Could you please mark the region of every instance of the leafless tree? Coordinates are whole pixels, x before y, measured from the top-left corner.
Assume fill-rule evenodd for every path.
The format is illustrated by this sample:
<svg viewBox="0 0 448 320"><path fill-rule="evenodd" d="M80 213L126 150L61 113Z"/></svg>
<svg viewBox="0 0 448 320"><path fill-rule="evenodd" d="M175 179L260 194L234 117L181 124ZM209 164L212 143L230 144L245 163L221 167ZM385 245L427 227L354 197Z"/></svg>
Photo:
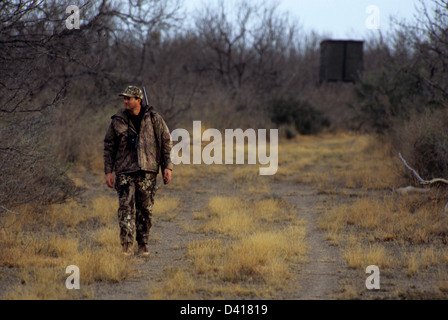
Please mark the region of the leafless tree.
<svg viewBox="0 0 448 320"><path fill-rule="evenodd" d="M287 13L281 13L277 4L269 4L264 2L244 1L230 4L226 1L218 1L216 7L208 7L201 12L198 12L195 20L197 33L203 44L204 48L202 55L206 68L214 73L222 81L223 85L232 89L235 94L242 90L250 90L257 94L269 92L282 88L288 87L287 82L294 78L294 63L298 61L300 38L300 28L298 22L291 19Z"/></svg>
<svg viewBox="0 0 448 320"><path fill-rule="evenodd" d="M74 102L73 97L80 101L110 94L116 85L141 77L141 70L145 68L146 46L158 32L175 22L179 1L172 6L170 0L132 1L124 2L103 0L99 1L14 0L0 2L0 174L2 178L0 186L0 212L12 212L16 206L31 202L44 204L56 201L62 201L73 194L75 189L57 162L54 147L46 144L46 136L53 126L68 124L58 124L51 113L58 107L65 106L65 113L71 109L66 107ZM70 14L65 11L69 5L77 5L80 11L80 29L67 29L66 20ZM133 51L130 46L121 51L115 50L127 44L126 38L133 42ZM140 59L135 60L130 53L139 52ZM81 119L71 118L71 126Z"/></svg>

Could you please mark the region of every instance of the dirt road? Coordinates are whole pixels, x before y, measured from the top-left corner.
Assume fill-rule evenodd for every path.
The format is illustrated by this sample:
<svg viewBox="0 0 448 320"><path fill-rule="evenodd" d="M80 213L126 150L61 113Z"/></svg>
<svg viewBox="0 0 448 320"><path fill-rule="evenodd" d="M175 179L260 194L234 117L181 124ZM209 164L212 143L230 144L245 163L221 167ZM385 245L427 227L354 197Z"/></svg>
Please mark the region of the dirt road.
<svg viewBox="0 0 448 320"><path fill-rule="evenodd" d="M49 209L47 213L36 216L32 210L14 220L1 236L5 243L0 282L4 299L38 298L132 300L216 299L233 300L258 299L295 300L358 299L446 299L448 292L448 258L446 251L448 218L440 213L445 203L435 201L437 194L426 197L403 197L394 193L390 187L405 183L396 176L397 168L389 153L364 136L338 135L323 137L303 137L298 141L285 142L280 151L279 171L275 176L261 177L246 166L194 166L176 167L171 186L159 185L150 239L151 255L149 259L134 257L124 262L119 252L117 210L118 201L115 191L107 188L100 169L74 171L71 176L77 184L86 186L81 198ZM80 292L73 294L64 289L66 263L79 265L85 270L93 271ZM381 290L370 290L366 287L366 266L381 266ZM217 202L221 211L213 211ZM234 211L232 201L239 205ZM272 256L272 251L282 254ZM218 225L225 222L225 229ZM286 233L293 229L300 232Z"/></svg>
<svg viewBox="0 0 448 320"><path fill-rule="evenodd" d="M217 195L226 196L231 196L238 192L231 183L227 175L220 174L215 176L211 184L206 177L200 177L191 182L191 186L186 193L183 188L176 188L172 186L160 186L157 202L162 196L178 198L181 204L174 219L165 219L154 214L154 224L151 236L151 257L147 259L137 258L137 264L138 272L131 278L116 284L100 283L92 285L95 299L151 299L151 287L159 285L166 279L167 269L172 267L187 268L189 263L186 258L187 248L192 241L208 239L210 235L192 232L188 231L192 229L187 227L196 223L194 215L208 205L210 198ZM292 284L283 290L277 291L273 299L334 299L339 289L342 262L339 249L328 242L324 231L318 229L316 221L322 207L329 199L329 195L321 195L309 185L270 180L269 185L271 192L270 196L286 200L294 209L297 217L307 222L307 242L309 249L306 263L293 266L293 275ZM113 192L98 183L96 179L89 187L89 192L99 192L108 193ZM200 299L214 299L210 294L196 296ZM240 295L226 298L233 299L241 299Z"/></svg>

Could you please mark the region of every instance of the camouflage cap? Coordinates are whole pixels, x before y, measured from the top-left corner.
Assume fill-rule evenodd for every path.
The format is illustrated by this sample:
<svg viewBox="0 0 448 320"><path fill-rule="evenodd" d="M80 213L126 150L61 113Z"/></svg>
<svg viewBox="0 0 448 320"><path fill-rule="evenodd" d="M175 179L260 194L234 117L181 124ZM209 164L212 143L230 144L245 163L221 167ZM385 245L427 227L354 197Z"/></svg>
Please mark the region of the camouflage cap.
<svg viewBox="0 0 448 320"><path fill-rule="evenodd" d="M128 86L124 92L119 94L119 96L133 97L139 99L143 99L143 95L142 90L135 86Z"/></svg>

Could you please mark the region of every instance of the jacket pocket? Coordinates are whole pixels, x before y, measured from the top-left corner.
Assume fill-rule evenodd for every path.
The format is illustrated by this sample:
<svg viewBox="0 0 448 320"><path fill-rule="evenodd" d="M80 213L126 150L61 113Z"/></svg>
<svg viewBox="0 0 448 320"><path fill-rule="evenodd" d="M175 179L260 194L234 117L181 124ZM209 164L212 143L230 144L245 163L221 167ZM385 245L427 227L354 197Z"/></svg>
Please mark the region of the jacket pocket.
<svg viewBox="0 0 448 320"><path fill-rule="evenodd" d="M125 124L120 121L116 121L116 123L114 127L117 139L117 144L118 148L116 156L116 165L115 163L117 173L124 172L130 172L138 170L137 150L129 148L129 136L130 132L126 124Z"/></svg>

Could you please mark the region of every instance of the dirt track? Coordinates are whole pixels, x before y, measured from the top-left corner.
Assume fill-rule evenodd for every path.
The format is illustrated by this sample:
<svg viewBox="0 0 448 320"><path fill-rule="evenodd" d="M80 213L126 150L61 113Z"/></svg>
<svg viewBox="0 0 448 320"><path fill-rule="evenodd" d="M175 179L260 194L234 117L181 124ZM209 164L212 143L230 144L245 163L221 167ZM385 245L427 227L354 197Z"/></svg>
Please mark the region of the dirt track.
<svg viewBox="0 0 448 320"><path fill-rule="evenodd" d="M209 290L199 290L192 295L194 299L267 299L290 300L367 299L446 299L448 284L446 273L447 260L444 248L444 218L439 216L438 209L427 214L428 222L416 221L416 231L421 231L421 224L429 223L430 228L437 222L440 229L426 235L435 238L420 244L410 240L396 241L369 239L365 236L357 237L348 233L343 234L358 242L365 241L366 249L371 244L384 248L383 258L394 262L381 269L381 290L370 290L366 289L366 266L376 264L375 257L363 260L362 265L350 268L344 256L347 252L346 244L334 239L328 240L327 231L319 228L319 221L335 208L343 204L353 204L365 199L374 200L392 196L391 186L393 179L388 179L396 169L390 164L391 170L380 171L374 166L385 158L382 152L374 155L363 137L344 136L340 137L302 139L301 144L282 150L283 161L283 171L275 176L253 179L248 175L239 176L232 167L209 172L201 169L184 175L174 172L173 186L160 186L155 202L164 196L179 199L179 205L173 218L162 217L155 212L151 240L152 255L150 260L138 260L138 272L134 277L116 284L98 283L94 285L94 299L158 299L151 292L151 288L164 285L170 267L192 271L191 262L187 256L189 243L214 238L214 233L194 232L202 222L194 217L199 213L206 211L210 199L217 196L247 198L256 201L266 198L283 199L294 209L294 218L305 221L307 250L306 263L298 263L290 266L292 276L287 285L268 294L239 294L230 290L216 296ZM88 182L92 196L111 193L99 178ZM347 170L353 173L362 172L355 179L372 176L367 182L345 183L352 178L342 175ZM417 267L413 273L408 272L413 262L412 257L420 257L422 251L429 254L417 260ZM348 221L338 225L342 228L352 227ZM412 212L403 214L404 219L413 218ZM303 160L300 166L296 165L298 153ZM361 188L365 185L371 186L376 183L376 188ZM356 154L362 157L352 161ZM384 211L381 206L373 210ZM355 234L359 229L351 228Z"/></svg>
<svg viewBox="0 0 448 320"><path fill-rule="evenodd" d="M139 271L134 277L116 284L100 283L93 285L95 299L152 299L148 290L153 285L158 285L165 279L167 267L177 266L182 268L187 262L185 258L188 244L193 241L205 239L210 236L204 234L188 232L184 226L190 224L195 223L193 215L205 207L211 197L218 195L230 196L236 192L229 183L229 178L222 174L215 176L211 185L204 177L197 178L192 184L192 188L188 192L168 186L159 186L157 202L162 195L178 198L182 204L173 220L160 219L155 211L154 222L151 237L151 256L148 260L139 258L137 263ZM287 200L290 205L295 208L296 216L306 221L307 229L307 241L309 248L307 263L293 266L294 282L284 290L277 292L273 299L334 299L340 290L342 265L339 248L330 244L325 237L325 232L318 229L316 220L322 207L330 197L326 195L320 195L309 185L276 181L272 178L269 186L271 190L275 190L270 196ZM91 182L89 192L113 193L96 180ZM200 299L214 299L207 295L196 297ZM231 299L241 299L237 296L225 297Z"/></svg>
<svg viewBox="0 0 448 320"><path fill-rule="evenodd" d="M309 147L304 140L300 150L294 145L293 155L283 151L283 169L278 175L266 177L254 176L249 170L233 167L207 168L187 166L184 171L175 168L172 186L159 185L155 205L163 203L162 198L175 199L178 204L169 215L155 211L150 239L151 255L149 259L130 257L136 270L132 276L100 278L85 286L78 295L67 295L66 298L107 300L188 299L218 299L233 300L256 299L298 300L355 299L445 299L448 292L447 256L445 252L447 219L439 214L438 208L416 219L417 211L401 211L399 216L405 223L405 240L400 240L401 233L391 234L398 238L393 242L390 234L380 234L375 238L355 226L352 219L339 220L337 226L338 230L331 234L333 225L325 224L346 214L353 215L353 207L363 222L367 208L372 218L378 216L384 219L396 213L385 210L381 201L385 195L398 207L400 198L393 196L377 169L371 172L382 184L375 189L358 188L361 184L345 183L346 176L336 175L344 172L352 157L344 148L353 148L352 153L357 153L360 147L346 141L360 138L344 137L330 142L310 140ZM226 247L223 256L232 251L232 246L241 242L239 229L236 238L203 227L215 218L210 212L210 200L218 196L257 205L264 200L282 200L277 215L287 211L287 216L275 221L267 219L262 226L258 221L254 227L276 232L298 221L306 228L306 237L297 244L305 243L308 249L304 258L296 262L285 260L289 265L289 272L286 285L269 287L273 272L268 277L240 277L234 282L224 278L219 272L225 267L214 263L212 273L198 273L191 255L191 243L204 243L211 239L218 239L218 244ZM78 183L87 187L72 211L70 205L58 217L90 213L81 223L74 223L69 231L87 241L101 226L109 229L106 254L119 254L113 242L118 240L118 225L113 204L118 202L115 191L107 188L102 175L81 170L73 175ZM5 266L1 271L0 286L4 294L11 290L13 299L21 298L27 292L17 268ZM381 266L381 290L367 290L365 268L379 261L392 261ZM35 259L54 258L45 241L41 241L41 245L28 251L38 251ZM347 251L353 243L364 250L355 252L360 262L349 267ZM174 273L193 289L185 294L173 280ZM382 249L381 259L366 256L371 244ZM98 198L102 200L100 207L91 215L90 203ZM18 242L19 255L26 251L29 242ZM52 297L57 296L62 281L56 280ZM414 199L416 205L431 204L434 200ZM46 298L40 290L35 293L30 288L30 297ZM379 228L372 223L369 227L372 232L387 229L384 225ZM429 237L425 242L412 242L421 234ZM49 232L67 232L66 228L52 228ZM303 160L298 166L296 154L303 153ZM36 270L31 263L28 272L32 277ZM357 163L366 164L367 160L362 157ZM420 234L422 225L430 230ZM53 269L49 267L49 276L53 277ZM128 267L119 260L116 265ZM171 285L171 292L167 291L166 283ZM390 226L398 228L400 224L396 222ZM116 238L111 228L117 228ZM49 213L43 221L50 221ZM43 264L48 260L36 260ZM101 265L108 264L104 258ZM361 202L364 207L355 207ZM366 158L372 157L368 152ZM328 229L320 229L319 225ZM11 265L17 261L12 259Z"/></svg>

